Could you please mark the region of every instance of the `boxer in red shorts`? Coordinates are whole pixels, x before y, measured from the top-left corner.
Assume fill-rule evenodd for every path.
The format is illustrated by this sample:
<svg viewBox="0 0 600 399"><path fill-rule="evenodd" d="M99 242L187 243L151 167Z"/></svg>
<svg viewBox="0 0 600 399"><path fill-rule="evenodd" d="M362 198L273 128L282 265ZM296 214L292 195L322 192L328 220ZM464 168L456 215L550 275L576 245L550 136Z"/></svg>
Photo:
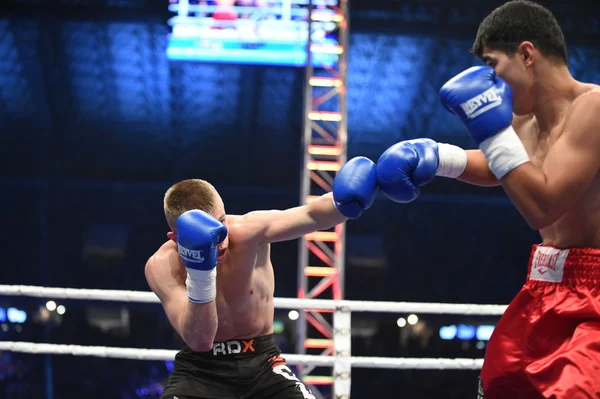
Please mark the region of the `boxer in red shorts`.
<svg viewBox="0 0 600 399"><path fill-rule="evenodd" d="M447 82L440 90L440 98L446 109L460 117L480 150L467 150L424 138L397 143L382 154L377 164L378 186L388 197L397 202L410 202L419 195L418 186L428 183L435 175L455 178L479 186L502 185L507 195L532 228L540 231L543 243L532 248L526 283L501 318L488 344L480 380L479 397L489 399L535 399L539 398L572 399L600 398L600 87L574 80L569 71L566 46L562 30L550 11L535 3L520 0L509 2L494 10L480 25L473 50L487 65L468 69Z"/></svg>

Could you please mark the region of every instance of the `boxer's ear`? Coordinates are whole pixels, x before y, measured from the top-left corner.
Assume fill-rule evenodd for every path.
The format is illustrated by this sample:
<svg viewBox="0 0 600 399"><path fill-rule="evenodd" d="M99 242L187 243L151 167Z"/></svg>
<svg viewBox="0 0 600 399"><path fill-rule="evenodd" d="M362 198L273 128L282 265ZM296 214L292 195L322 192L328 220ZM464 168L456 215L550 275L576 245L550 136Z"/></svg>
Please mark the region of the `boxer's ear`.
<svg viewBox="0 0 600 399"><path fill-rule="evenodd" d="M177 241L176 237L177 238L175 233L171 231L170 230L167 234L167 237L171 240L176 243Z"/></svg>
<svg viewBox="0 0 600 399"><path fill-rule="evenodd" d="M525 66L531 66L535 59L536 53L536 48L532 42L528 41L524 41L518 46L518 51L523 59Z"/></svg>

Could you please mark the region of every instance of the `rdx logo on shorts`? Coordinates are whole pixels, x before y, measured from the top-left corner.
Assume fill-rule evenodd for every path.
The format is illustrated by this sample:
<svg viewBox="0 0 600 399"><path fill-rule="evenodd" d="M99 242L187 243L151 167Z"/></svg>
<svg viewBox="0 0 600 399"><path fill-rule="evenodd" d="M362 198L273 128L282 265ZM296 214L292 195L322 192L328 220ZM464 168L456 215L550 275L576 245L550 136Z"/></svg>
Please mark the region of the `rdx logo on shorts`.
<svg viewBox="0 0 600 399"><path fill-rule="evenodd" d="M562 250L550 247L541 246L537 248L533 257L530 278L532 280L555 282L561 282L563 277L564 267L569 251L570 250Z"/></svg>
<svg viewBox="0 0 600 399"><path fill-rule="evenodd" d="M202 251L200 250L194 250L186 248L180 245L178 245L178 251L182 259L183 259L190 262L199 263L203 263L205 259L202 255Z"/></svg>
<svg viewBox="0 0 600 399"><path fill-rule="evenodd" d="M224 355L244 353L250 352L255 352L255 348L253 346L253 339L247 341L243 340L237 341L239 340L227 341L229 342L214 343L213 348L213 355Z"/></svg>
<svg viewBox="0 0 600 399"><path fill-rule="evenodd" d="M478 116L491 109L501 105L502 103L502 98L496 87L492 87L484 92L468 100L460 105L466 116L470 119L472 119Z"/></svg>

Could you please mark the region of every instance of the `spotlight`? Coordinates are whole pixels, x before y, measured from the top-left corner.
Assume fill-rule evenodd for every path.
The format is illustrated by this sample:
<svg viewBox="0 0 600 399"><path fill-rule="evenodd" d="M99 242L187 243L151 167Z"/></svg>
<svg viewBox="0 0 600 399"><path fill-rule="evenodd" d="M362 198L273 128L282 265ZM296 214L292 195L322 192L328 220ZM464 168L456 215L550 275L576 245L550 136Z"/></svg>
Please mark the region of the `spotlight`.
<svg viewBox="0 0 600 399"><path fill-rule="evenodd" d="M49 311L53 311L56 310L57 306L55 302L51 300L46 303L46 307Z"/></svg>
<svg viewBox="0 0 600 399"><path fill-rule="evenodd" d="M299 318L299 314L298 311L294 310L291 310L288 314L289 319L292 320L297 320Z"/></svg>

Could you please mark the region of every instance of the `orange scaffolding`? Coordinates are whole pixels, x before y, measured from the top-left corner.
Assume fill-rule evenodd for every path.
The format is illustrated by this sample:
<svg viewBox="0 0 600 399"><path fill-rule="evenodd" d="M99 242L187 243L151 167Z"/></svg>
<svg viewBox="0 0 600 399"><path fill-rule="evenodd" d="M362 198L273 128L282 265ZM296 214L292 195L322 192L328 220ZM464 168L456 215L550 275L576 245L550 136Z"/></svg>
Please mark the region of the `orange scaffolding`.
<svg viewBox="0 0 600 399"><path fill-rule="evenodd" d="M301 204L332 190L333 178L347 159L347 140L346 79L348 39L348 1L340 0L333 6L326 0L309 0L308 55L306 64L303 143L304 151L304 161L301 185ZM298 268L298 298L344 299L344 265L345 223L327 231L319 231L305 236L300 241ZM332 311L304 311L300 309L297 323L297 353L330 356L336 351L333 338L336 334ZM319 387L336 384L336 371L304 366L298 369L301 380L311 388L317 399L324 397ZM332 45L314 44L312 38L314 33L323 23L336 24L339 44ZM315 68L313 64L314 56L320 53L335 54L338 58L333 68ZM340 390L332 387L335 397L344 398L345 394L339 395ZM349 377L349 370L343 371L344 377Z"/></svg>

